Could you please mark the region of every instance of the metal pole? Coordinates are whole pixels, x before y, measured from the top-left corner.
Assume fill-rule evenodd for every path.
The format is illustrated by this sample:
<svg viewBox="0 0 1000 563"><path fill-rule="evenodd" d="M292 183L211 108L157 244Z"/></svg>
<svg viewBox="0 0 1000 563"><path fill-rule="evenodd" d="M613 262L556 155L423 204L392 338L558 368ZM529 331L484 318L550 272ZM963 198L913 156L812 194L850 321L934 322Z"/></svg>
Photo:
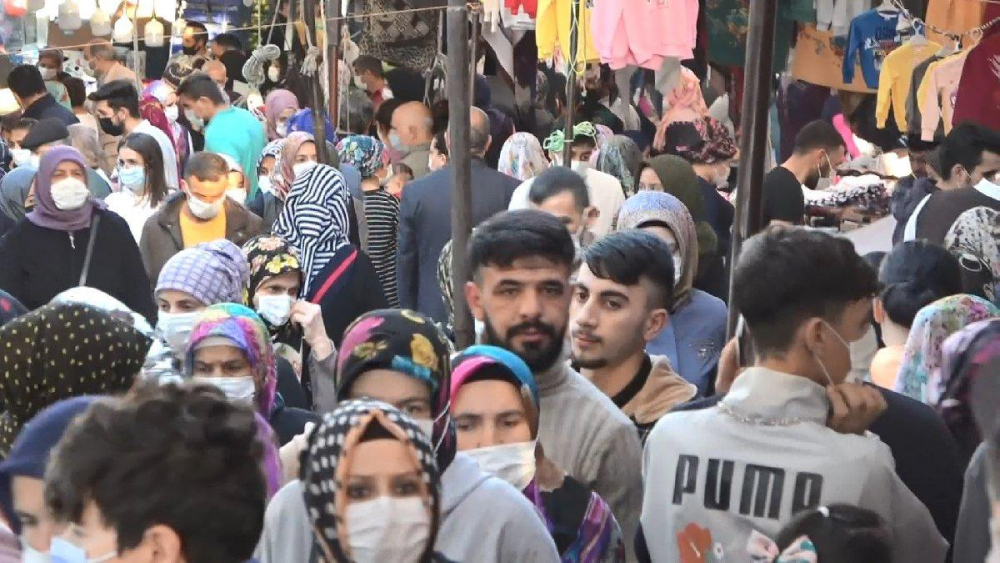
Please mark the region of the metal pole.
<svg viewBox="0 0 1000 563"><path fill-rule="evenodd" d="M325 107L321 81L321 74L318 68L315 74L309 78L311 89L310 103L312 110L312 116L318 161L323 164L330 164L331 162L326 142ZM307 32L311 39L313 46L317 44L318 37L316 31L315 12L316 0L303 0L303 19L306 25ZM326 63L330 64L328 58L324 57Z"/></svg>
<svg viewBox="0 0 1000 563"><path fill-rule="evenodd" d="M328 41L326 57L329 62L328 82L329 96L329 106L328 113L332 123L339 127L340 120L339 101L339 72L341 32L341 0L326 0L325 6L327 41Z"/></svg>
<svg viewBox="0 0 1000 563"><path fill-rule="evenodd" d="M447 15L447 30L448 62L449 137L452 189L452 207L451 214L453 250L452 254L453 288L455 315L454 332L458 349L466 348L474 342L474 330L471 315L465 298L465 282L470 278L466 250L472 228L470 138L470 114L471 110L470 69L468 10L465 0L449 0Z"/></svg>
<svg viewBox="0 0 1000 563"><path fill-rule="evenodd" d="M764 174L763 165L766 159L768 124L768 112L772 88L774 43L775 39L777 0L755 0L751 2L745 64L744 93L740 126L741 131L737 202L730 257L730 272L735 264L740 252L742 242L762 229L762 183ZM728 333L730 337L734 335L739 312L739 305L735 300L732 279L730 275Z"/></svg>
<svg viewBox="0 0 1000 563"><path fill-rule="evenodd" d="M563 165L567 167L571 166L572 154L573 128L574 124L577 89L577 60L579 37L578 31L580 18L580 0L573 0L572 4L570 46L567 62L569 66L567 73L566 99L567 103L566 112L566 119L564 125L564 136L565 142L563 152Z"/></svg>
<svg viewBox="0 0 1000 563"><path fill-rule="evenodd" d="M476 70L477 65L479 40L481 32L481 13L478 9L469 13L469 17L471 21L471 34L469 43L471 55L470 60L470 76L472 77L469 81L469 95L471 100L475 100L474 94Z"/></svg>

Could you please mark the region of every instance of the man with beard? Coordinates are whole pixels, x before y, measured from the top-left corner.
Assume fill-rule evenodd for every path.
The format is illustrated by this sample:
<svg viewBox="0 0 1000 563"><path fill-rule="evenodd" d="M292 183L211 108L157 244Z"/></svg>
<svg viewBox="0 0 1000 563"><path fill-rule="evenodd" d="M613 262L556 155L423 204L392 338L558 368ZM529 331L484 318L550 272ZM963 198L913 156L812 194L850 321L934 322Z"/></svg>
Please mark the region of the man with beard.
<svg viewBox="0 0 1000 563"><path fill-rule="evenodd" d="M570 367L563 354L572 294L569 284L575 253L573 241L564 225L555 217L536 210L517 210L500 214L481 224L473 234L469 246L469 266L474 279L466 285L466 298L473 315L484 324L483 343L504 347L520 356L534 372L538 384L541 416L538 438L547 458L607 501L621 526L631 560L641 503L641 447L634 426L606 395Z"/></svg>
<svg viewBox="0 0 1000 563"><path fill-rule="evenodd" d="M581 267L575 279L570 311L572 360L575 368L609 397L634 423L642 440L655 423L675 406L694 398L698 389L675 373L667 356L650 356L645 351L647 344L654 339L668 323L674 285L674 270L670 247L657 236L638 230L627 230L604 237L585 250Z"/></svg>
<svg viewBox="0 0 1000 563"><path fill-rule="evenodd" d="M802 186L814 190L821 179L829 178L833 172L845 159L846 147L843 139L837 130L829 123L818 119L806 125L796 137L792 156L765 176L763 183L763 222L765 226L772 224L802 225L805 213L805 203Z"/></svg>

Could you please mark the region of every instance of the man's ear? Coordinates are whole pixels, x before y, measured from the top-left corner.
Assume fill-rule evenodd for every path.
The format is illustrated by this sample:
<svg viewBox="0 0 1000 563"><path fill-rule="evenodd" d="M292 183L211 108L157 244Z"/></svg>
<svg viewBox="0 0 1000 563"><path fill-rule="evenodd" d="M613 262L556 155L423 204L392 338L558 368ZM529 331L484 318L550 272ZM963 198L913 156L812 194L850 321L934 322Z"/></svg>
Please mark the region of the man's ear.
<svg viewBox="0 0 1000 563"><path fill-rule="evenodd" d="M470 281L465 284L465 298L470 311L475 319L482 322L484 318L484 310L482 304L482 290L474 281Z"/></svg>
<svg viewBox="0 0 1000 563"><path fill-rule="evenodd" d="M181 178L179 181L181 191L186 194L190 194L190 189L188 184L185 179Z"/></svg>
<svg viewBox="0 0 1000 563"><path fill-rule="evenodd" d="M886 317L886 312L883 304L880 298L873 298L873 317L876 323L880 325L884 324Z"/></svg>
<svg viewBox="0 0 1000 563"><path fill-rule="evenodd" d="M669 321L669 312L665 309L655 309L648 314L645 325L643 334L644 340L648 343L655 339L666 326Z"/></svg>
<svg viewBox="0 0 1000 563"><path fill-rule="evenodd" d="M810 353L815 355L817 350L822 349L826 338L829 338L824 332L823 322L821 318L817 317L813 317L806 320L799 329L800 336L803 342L803 344Z"/></svg>
<svg viewBox="0 0 1000 563"><path fill-rule="evenodd" d="M600 216L600 210L595 206L588 206L584 211L583 217L585 226L589 228L593 227L596 222Z"/></svg>
<svg viewBox="0 0 1000 563"><path fill-rule="evenodd" d="M148 552L152 555L149 560L155 563L173 563L184 561L184 555L182 547L182 542L178 534L168 526L160 524L147 529L139 545L136 549L140 549Z"/></svg>

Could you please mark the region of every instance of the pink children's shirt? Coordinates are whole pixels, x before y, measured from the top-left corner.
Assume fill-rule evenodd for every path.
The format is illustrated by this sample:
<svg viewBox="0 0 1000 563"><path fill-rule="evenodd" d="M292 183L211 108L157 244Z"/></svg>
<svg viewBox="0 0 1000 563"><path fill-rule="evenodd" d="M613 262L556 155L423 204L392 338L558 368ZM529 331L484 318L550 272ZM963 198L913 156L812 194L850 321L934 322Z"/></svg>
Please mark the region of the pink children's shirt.
<svg viewBox="0 0 1000 563"><path fill-rule="evenodd" d="M639 66L659 71L666 57L683 59L691 59L696 42L698 10L698 0L600 0L595 3L591 20L594 44L600 55L602 62L607 63L614 70L630 66Z"/></svg>

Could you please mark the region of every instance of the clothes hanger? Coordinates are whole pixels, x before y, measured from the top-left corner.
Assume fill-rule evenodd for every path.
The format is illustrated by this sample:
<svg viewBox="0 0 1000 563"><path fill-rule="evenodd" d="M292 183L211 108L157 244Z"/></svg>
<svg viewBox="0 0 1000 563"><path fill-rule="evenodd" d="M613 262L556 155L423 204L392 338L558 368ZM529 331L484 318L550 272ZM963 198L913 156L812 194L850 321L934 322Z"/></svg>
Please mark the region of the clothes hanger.
<svg viewBox="0 0 1000 563"><path fill-rule="evenodd" d="M914 33L907 42L908 45L915 46L923 46L928 43L926 35L926 26L920 20L915 20L912 25Z"/></svg>

